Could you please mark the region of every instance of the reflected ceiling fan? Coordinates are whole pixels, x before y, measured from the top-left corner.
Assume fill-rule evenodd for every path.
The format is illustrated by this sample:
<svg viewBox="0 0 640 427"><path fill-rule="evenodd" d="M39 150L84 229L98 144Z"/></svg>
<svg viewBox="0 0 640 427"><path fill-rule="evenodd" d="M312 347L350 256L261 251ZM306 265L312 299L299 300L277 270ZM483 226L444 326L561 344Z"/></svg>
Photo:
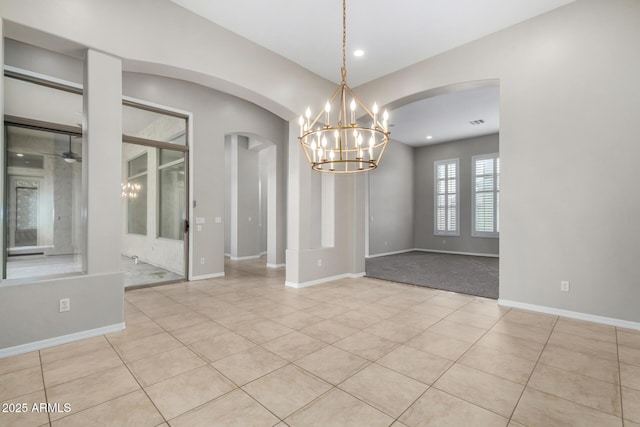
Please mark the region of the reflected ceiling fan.
<svg viewBox="0 0 640 427"><path fill-rule="evenodd" d="M55 156L60 157L66 162L69 163L81 162L83 158L72 150L72 137L73 136L69 135L69 144L68 151L59 154L57 153L40 153L42 154Z"/></svg>

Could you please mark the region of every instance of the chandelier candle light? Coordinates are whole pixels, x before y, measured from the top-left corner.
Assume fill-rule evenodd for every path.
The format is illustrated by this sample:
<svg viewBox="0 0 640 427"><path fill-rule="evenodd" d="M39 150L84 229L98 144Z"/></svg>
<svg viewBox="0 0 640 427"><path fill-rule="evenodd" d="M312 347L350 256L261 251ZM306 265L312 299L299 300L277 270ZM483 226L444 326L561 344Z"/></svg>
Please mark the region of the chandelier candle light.
<svg viewBox="0 0 640 427"><path fill-rule="evenodd" d="M307 108L305 115L299 117L300 133L300 142L312 169L322 172L341 173L365 172L377 167L389 139L388 122L388 113L385 109L380 120L378 107L375 103L370 111L346 83L346 0L343 0L343 27L341 83L328 100L323 110L312 119L311 109ZM365 113L358 123L356 115L358 107ZM332 115L338 122L331 123ZM347 98L351 101L347 108Z"/></svg>

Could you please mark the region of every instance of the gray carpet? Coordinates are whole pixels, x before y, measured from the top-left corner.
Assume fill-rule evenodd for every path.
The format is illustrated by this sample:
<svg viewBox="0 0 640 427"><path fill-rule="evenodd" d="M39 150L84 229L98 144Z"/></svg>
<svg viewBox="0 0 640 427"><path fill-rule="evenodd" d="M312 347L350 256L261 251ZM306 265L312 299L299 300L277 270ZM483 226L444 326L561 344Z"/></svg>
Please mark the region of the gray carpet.
<svg viewBox="0 0 640 427"><path fill-rule="evenodd" d="M456 292L495 299L498 299L498 269L499 259L494 257L486 257L446 254L413 251L405 253L366 259L366 276L374 278Z"/></svg>

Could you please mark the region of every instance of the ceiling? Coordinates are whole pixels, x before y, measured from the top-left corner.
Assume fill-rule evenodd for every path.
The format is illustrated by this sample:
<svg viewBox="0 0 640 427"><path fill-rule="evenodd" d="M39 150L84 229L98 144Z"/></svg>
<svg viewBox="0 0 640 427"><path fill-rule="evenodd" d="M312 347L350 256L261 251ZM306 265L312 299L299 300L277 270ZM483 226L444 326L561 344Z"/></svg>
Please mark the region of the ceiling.
<svg viewBox="0 0 640 427"><path fill-rule="evenodd" d="M347 55L348 82L352 88L433 56L569 3L574 0L347 0ZM195 0L170 0L175 3L294 62L315 73L336 83L340 83L342 23L342 2L338 0L241 0L227 1ZM364 56L357 58L352 55L355 49L365 50Z"/></svg>
<svg viewBox="0 0 640 427"><path fill-rule="evenodd" d="M430 97L403 106L391 111L391 129L392 139L399 141L412 146L421 146L497 133L499 129L499 90L497 86L472 89Z"/></svg>
<svg viewBox="0 0 640 427"><path fill-rule="evenodd" d="M354 87L411 65L430 57L503 29L574 1L569 0L348 0L347 5L347 81ZM319 75L336 83L340 81L342 22L342 2L338 0L327 1L295 0L245 0L223 1L199 0L170 0L175 3L290 60ZM416 146L487 134L498 131L498 89L488 90L473 89L465 93L452 93L421 101L391 111L392 139ZM468 122L484 118L485 124L472 126ZM365 50L363 57L356 57L352 54L357 49ZM426 140L427 133L434 135L432 140Z"/></svg>

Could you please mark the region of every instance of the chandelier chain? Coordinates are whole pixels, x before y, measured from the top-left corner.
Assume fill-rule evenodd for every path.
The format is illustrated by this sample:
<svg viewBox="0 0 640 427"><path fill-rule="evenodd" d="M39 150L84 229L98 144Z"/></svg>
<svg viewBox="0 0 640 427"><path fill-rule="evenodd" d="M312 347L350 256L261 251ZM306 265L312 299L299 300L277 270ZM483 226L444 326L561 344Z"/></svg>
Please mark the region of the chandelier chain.
<svg viewBox="0 0 640 427"><path fill-rule="evenodd" d="M347 173L365 172L376 168L389 140L388 121L388 114L385 109L380 121L378 105L374 103L372 111L360 100L346 82L346 61L347 57L346 34L346 0L342 0L342 19L342 82L328 99L323 109L313 117L310 106L306 110L304 116L300 116L298 121L300 128L299 139L307 159L313 170L320 172ZM351 102L347 105L347 97L351 98ZM371 119L371 126L367 125Z"/></svg>
<svg viewBox="0 0 640 427"><path fill-rule="evenodd" d="M343 0L343 20L342 25L343 23L342 52L342 67L341 71L342 77L342 84L346 83L346 0Z"/></svg>

